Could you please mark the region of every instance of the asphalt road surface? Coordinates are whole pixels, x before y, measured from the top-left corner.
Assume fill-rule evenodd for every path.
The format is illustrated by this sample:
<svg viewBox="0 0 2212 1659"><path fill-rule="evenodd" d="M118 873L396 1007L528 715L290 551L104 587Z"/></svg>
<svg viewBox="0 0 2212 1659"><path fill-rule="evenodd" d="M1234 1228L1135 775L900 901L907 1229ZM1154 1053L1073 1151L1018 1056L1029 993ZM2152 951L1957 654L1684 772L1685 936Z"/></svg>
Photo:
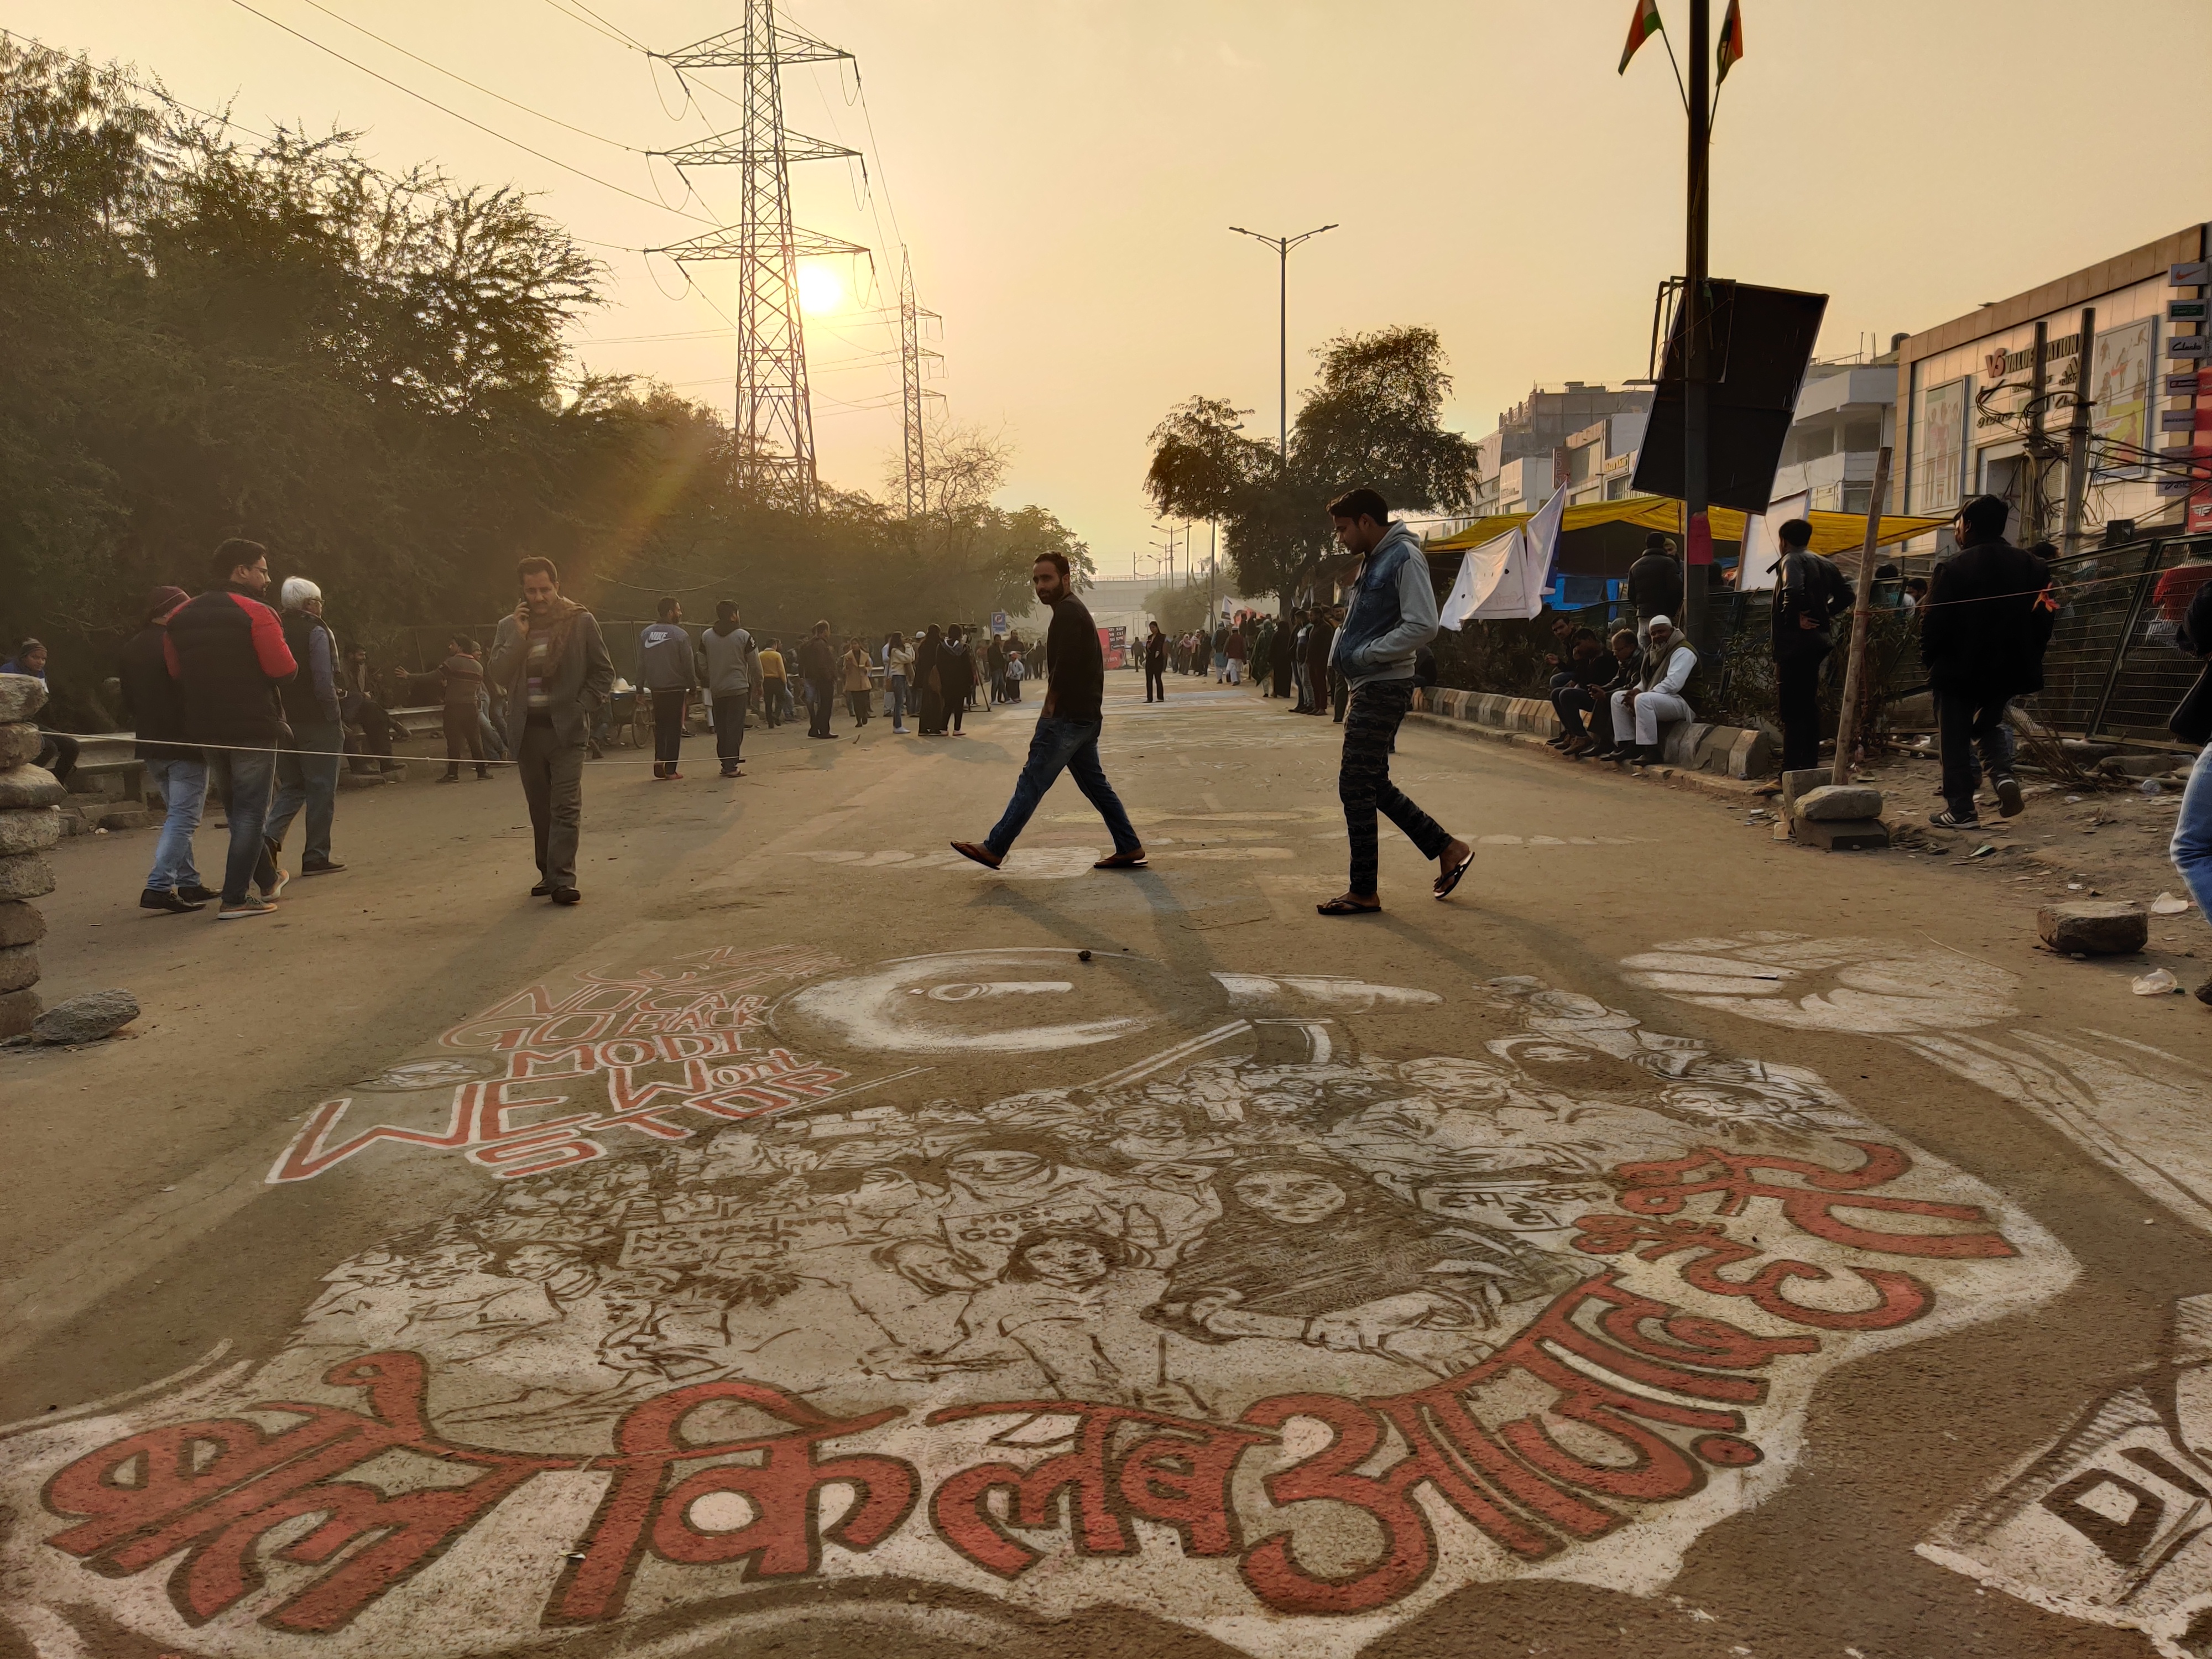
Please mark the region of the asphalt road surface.
<svg viewBox="0 0 2212 1659"><path fill-rule="evenodd" d="M2202 1010L2128 993L2127 969L2035 953L2027 909L1904 854L1832 855L1732 836L1688 793L1409 727L1395 775L1479 856L1452 902L1386 823L1381 917L1317 918L1345 880L1334 725L1187 678L1152 708L1117 676L1103 754L1152 855L1147 871L1093 873L1103 829L1063 781L1000 874L945 851L990 827L1011 787L1036 705L969 718L964 738L756 733L745 779L720 781L699 738L682 783L653 783L631 753L588 773L579 908L532 902L526 814L511 777L343 796L337 876L295 884L275 919L234 926L136 909L149 836L83 838L59 849L46 993L126 986L146 1008L131 1035L91 1049L0 1054L8 1201L0 1210L0 1652L68 1659L846 1655L1702 1656L2212 1655L2212 1107Z"/></svg>

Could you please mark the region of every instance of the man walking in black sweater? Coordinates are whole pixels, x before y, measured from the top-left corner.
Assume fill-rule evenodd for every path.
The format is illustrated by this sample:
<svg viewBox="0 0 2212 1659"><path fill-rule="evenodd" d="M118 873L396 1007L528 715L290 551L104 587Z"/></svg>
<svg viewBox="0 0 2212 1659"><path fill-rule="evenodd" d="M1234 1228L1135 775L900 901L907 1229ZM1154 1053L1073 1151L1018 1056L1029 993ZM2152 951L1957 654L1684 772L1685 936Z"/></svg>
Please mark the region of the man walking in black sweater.
<svg viewBox="0 0 2212 1659"><path fill-rule="evenodd" d="M1103 869L1135 868L1146 863L1145 850L1099 762L1098 742L1103 726L1103 655L1091 616L1073 592L1067 559L1057 551L1039 555L1033 565L1033 585L1037 599L1054 613L1044 647L1048 685L1027 757L1004 816L982 842L953 842L952 849L988 868L997 869L1062 770L1067 771L1104 821L1114 842L1114 853L1093 866Z"/></svg>

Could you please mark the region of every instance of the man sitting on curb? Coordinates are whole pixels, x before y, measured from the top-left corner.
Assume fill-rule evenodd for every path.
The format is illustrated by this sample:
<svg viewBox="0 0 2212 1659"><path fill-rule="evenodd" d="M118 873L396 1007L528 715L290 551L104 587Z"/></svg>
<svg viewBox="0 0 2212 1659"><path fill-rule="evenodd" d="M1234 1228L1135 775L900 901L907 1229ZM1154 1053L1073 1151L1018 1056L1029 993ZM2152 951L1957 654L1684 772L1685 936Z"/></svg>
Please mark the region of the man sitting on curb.
<svg viewBox="0 0 2212 1659"><path fill-rule="evenodd" d="M1589 688L1609 678L1611 665L1595 631L1584 625L1573 628L1565 639L1569 653L1564 660L1550 655L1547 663L1556 663L1559 671L1552 677L1548 700L1563 728L1558 735L1547 740L1548 746L1565 750L1582 728L1579 715L1570 720L1567 699L1575 698L1575 708L1585 712L1593 706L1589 696Z"/></svg>
<svg viewBox="0 0 2212 1659"><path fill-rule="evenodd" d="M1611 714L1613 694L1632 690L1640 684L1642 658L1632 630L1624 627L1615 631L1608 641L1609 653L1602 661L1610 677L1577 689L1574 696L1562 696L1559 707L1562 719L1569 726L1569 740L1564 751L1570 759L1609 758L1620 746ZM1595 732L1583 726L1583 714L1589 713Z"/></svg>
<svg viewBox="0 0 2212 1659"><path fill-rule="evenodd" d="M1664 723L1692 719L1692 710L1682 691L1697 663L1697 654L1686 639L1677 633L1668 617L1654 616L1648 625L1649 647L1635 687L1613 692L1611 700L1612 722L1616 754L1611 757L1644 765L1656 763L1662 758L1658 732Z"/></svg>

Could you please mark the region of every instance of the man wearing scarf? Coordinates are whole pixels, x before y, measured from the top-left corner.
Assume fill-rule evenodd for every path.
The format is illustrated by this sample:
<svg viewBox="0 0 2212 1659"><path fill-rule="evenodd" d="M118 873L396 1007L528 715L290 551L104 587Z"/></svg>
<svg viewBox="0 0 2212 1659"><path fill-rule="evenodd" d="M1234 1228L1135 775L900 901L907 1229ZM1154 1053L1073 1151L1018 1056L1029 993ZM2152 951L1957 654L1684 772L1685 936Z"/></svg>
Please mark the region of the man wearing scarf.
<svg viewBox="0 0 2212 1659"><path fill-rule="evenodd" d="M540 879L531 893L567 906L579 902L575 868L581 814L581 778L592 714L610 697L614 670L598 624L592 613L558 593L558 571L549 559L532 556L516 566L523 595L514 613L500 621L489 665L489 677L506 690L506 739L523 784L532 823Z"/></svg>

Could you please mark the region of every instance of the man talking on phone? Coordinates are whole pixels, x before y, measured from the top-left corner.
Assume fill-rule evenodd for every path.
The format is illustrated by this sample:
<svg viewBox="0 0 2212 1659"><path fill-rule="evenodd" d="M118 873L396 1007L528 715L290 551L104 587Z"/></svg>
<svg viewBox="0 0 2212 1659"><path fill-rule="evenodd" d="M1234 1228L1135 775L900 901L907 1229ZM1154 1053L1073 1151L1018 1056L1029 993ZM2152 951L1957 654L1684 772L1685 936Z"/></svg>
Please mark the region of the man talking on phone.
<svg viewBox="0 0 2212 1659"><path fill-rule="evenodd" d="M522 597L514 613L499 623L488 667L488 679L505 689L506 743L521 778L532 824L539 880L531 893L569 906L580 901L575 871L581 815L581 781L592 714L610 697L614 670L597 621L589 611L559 594L557 569L550 559L532 556L517 563Z"/></svg>

